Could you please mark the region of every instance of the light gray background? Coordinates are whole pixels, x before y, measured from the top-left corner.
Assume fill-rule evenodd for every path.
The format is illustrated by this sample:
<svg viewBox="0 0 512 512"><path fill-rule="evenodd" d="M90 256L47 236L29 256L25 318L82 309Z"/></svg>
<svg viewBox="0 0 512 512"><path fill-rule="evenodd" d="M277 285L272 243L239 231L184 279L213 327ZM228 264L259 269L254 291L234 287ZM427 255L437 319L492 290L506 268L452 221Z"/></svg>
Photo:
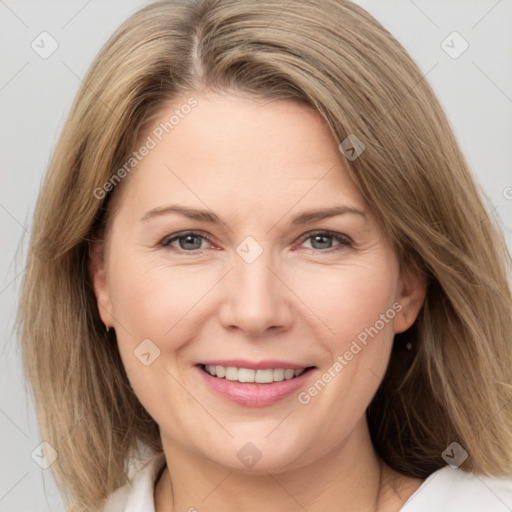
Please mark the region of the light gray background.
<svg viewBox="0 0 512 512"><path fill-rule="evenodd" d="M49 471L42 470L30 456L40 443L32 401L25 392L17 337L12 333L34 204L47 163L81 80L96 53L119 24L133 12L148 2L139 0L66 0L0 0L0 147L1 163L0 208L1 245L0 276L1 325L0 377L0 512L62 511L62 505ZM360 4L380 20L405 46L427 76L441 101L478 181L489 198L488 212L501 218L508 245L512 248L512 66L512 0L358 0ZM60 46L48 59L42 59L30 46L43 31L48 31ZM440 45L453 31L457 31L470 45L461 56L453 60ZM459 42L446 42L457 50Z"/></svg>

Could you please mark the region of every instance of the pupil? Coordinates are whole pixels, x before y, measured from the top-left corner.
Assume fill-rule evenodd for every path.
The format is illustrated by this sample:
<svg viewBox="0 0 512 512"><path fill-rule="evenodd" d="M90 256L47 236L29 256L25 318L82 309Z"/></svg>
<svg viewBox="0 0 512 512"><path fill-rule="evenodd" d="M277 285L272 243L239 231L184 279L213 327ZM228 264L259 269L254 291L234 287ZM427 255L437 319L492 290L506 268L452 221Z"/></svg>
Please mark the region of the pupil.
<svg viewBox="0 0 512 512"><path fill-rule="evenodd" d="M200 237L199 237L195 235L187 235L185 236L180 238L180 247L183 249L196 249L200 248L201 242ZM196 243L194 245L194 239ZM185 245L188 244L190 245Z"/></svg>
<svg viewBox="0 0 512 512"><path fill-rule="evenodd" d="M312 244L314 248L318 249L325 248L329 248L330 246L331 241L330 237L322 235L314 235L312 240ZM316 243L319 242L320 247L316 246L315 248L315 243Z"/></svg>

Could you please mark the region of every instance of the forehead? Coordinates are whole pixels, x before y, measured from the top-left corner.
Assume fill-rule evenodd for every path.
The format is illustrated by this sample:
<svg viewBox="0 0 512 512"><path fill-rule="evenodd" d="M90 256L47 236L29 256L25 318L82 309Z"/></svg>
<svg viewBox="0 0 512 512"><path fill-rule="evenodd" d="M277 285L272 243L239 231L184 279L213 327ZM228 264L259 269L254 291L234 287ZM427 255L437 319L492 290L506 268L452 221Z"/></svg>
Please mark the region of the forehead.
<svg viewBox="0 0 512 512"><path fill-rule="evenodd" d="M334 138L322 117L309 106L288 100L273 100L229 94L194 94L195 107L185 109L181 107L190 103L190 97L177 98L163 107L140 139L142 144L151 140L151 148L139 163L128 181L126 193L132 203L140 203L144 209L182 198L196 205L222 208L232 203L239 210L249 210L253 213L264 204L278 214L299 201L304 205L329 206L334 201L356 207L363 207L362 198L348 174Z"/></svg>

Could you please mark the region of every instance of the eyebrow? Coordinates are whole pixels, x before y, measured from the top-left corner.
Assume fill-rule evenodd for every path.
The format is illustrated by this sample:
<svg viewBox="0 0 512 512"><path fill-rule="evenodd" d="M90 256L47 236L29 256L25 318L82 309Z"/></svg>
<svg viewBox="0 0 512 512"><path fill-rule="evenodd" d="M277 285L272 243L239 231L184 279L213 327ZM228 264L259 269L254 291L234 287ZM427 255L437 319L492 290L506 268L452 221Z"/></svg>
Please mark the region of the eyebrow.
<svg viewBox="0 0 512 512"><path fill-rule="evenodd" d="M222 224L221 219L214 213L208 210L195 209L177 205L170 205L162 207L158 207L150 210L144 214L140 221L144 222L150 219L166 215L173 213L177 213L194 220L215 224ZM347 206L333 206L333 207L308 211L302 213L293 219L291 225L305 225L317 221L345 214L354 214L366 218L364 211L359 209Z"/></svg>

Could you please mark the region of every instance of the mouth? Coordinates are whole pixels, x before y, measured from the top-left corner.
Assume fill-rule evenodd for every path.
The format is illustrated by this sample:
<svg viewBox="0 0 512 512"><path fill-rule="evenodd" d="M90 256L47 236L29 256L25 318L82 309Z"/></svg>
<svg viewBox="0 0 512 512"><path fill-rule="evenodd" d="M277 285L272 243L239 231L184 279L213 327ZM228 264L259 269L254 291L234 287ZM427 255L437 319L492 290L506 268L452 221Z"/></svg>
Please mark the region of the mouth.
<svg viewBox="0 0 512 512"><path fill-rule="evenodd" d="M273 405L297 392L309 382L318 367L314 366L303 366L286 363L270 362L250 364L254 368L247 368L247 362L240 361L239 365L235 366L236 362L230 360L229 364L212 364L201 363L195 365L196 370L209 390L219 397L239 406L248 407L261 407Z"/></svg>
<svg viewBox="0 0 512 512"><path fill-rule="evenodd" d="M313 366L304 368L279 368L257 369L229 366L199 364L200 368L211 376L222 379L244 383L271 384L275 382L280 382L295 379L307 371L314 368Z"/></svg>

